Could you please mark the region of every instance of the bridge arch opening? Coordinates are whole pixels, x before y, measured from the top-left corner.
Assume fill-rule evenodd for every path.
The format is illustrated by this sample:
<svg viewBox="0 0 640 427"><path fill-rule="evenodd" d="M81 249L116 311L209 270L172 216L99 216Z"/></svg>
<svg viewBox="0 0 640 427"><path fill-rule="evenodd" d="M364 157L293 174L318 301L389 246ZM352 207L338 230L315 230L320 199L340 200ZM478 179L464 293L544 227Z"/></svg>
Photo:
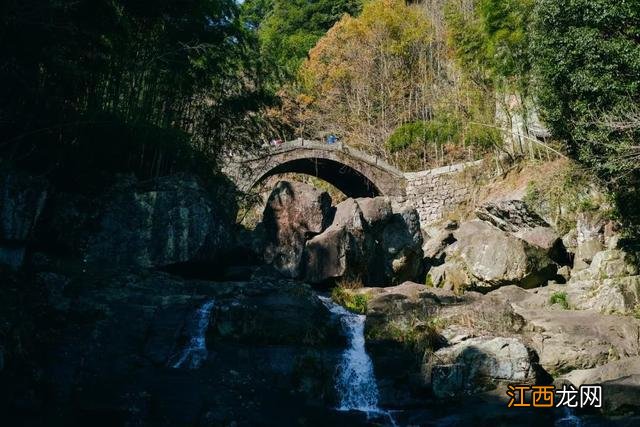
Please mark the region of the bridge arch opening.
<svg viewBox="0 0 640 427"><path fill-rule="evenodd" d="M253 185L253 187L257 186L268 178L276 175L288 173L297 173L312 176L323 180L331 184L339 190L346 196L355 198L364 197L375 197L383 194L370 179L355 169L343 163L333 160L321 158L303 158L301 159L296 159L281 163L259 177Z"/></svg>

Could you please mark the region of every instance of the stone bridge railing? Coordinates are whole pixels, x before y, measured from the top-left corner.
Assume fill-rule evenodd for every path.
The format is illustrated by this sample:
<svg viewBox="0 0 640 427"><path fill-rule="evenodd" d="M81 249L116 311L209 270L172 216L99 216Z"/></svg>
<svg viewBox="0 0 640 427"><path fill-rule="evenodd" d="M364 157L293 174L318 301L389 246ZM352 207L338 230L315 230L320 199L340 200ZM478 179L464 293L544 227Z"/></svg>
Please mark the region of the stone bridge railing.
<svg viewBox="0 0 640 427"><path fill-rule="evenodd" d="M272 146L265 152L255 157L254 159L269 157L279 154L303 148L303 149L341 152L346 153L352 158L386 170L393 174L402 176L403 172L388 163L379 157L360 151L340 142L334 144L330 144L312 140L296 139L297 140L288 141L278 146Z"/></svg>

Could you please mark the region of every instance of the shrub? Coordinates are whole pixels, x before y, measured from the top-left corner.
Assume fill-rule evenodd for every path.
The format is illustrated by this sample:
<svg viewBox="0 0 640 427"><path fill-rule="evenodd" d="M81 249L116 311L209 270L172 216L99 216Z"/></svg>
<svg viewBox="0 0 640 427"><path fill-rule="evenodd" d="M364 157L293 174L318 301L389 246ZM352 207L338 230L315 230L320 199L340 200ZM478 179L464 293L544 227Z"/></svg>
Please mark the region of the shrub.
<svg viewBox="0 0 640 427"><path fill-rule="evenodd" d="M348 309L348 310L358 314L366 314L369 297L367 294L362 294L353 292L354 289L362 288L362 282L357 278L354 279L342 279L333 289L331 295L332 300Z"/></svg>
<svg viewBox="0 0 640 427"><path fill-rule="evenodd" d="M559 292L555 292L550 296L549 303L552 305L559 304L564 310L569 309L569 304L567 298L567 293L563 291L557 291Z"/></svg>
<svg viewBox="0 0 640 427"><path fill-rule="evenodd" d="M419 146L428 145L442 145L449 142L460 142L460 124L458 119L450 115L441 115L428 121L422 120L412 122L401 125L393 132L387 141L386 148L392 153L417 145Z"/></svg>
<svg viewBox="0 0 640 427"><path fill-rule="evenodd" d="M526 192L523 200L535 211L557 229L559 233L564 234L576 226L576 217L577 213L601 208L606 209L607 201L597 192L593 192L592 177L575 163L567 163L561 162L558 168L535 177L527 184Z"/></svg>
<svg viewBox="0 0 640 427"><path fill-rule="evenodd" d="M443 339L439 332L446 325L442 319L435 317L426 322L416 319L411 319L406 323L389 322L377 328L373 328L367 331L367 340L390 340L402 344L405 348L409 349L417 354L423 355L426 351L433 351L442 346Z"/></svg>
<svg viewBox="0 0 640 427"><path fill-rule="evenodd" d="M425 280L425 286L430 287L434 287L433 281L430 275L428 274L427 273Z"/></svg>

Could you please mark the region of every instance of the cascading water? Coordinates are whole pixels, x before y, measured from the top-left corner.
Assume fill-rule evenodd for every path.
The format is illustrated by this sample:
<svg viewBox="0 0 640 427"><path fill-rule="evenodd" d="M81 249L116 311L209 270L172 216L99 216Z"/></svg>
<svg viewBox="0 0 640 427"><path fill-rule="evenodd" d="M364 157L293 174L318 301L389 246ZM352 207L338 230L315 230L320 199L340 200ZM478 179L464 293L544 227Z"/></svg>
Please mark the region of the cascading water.
<svg viewBox="0 0 640 427"><path fill-rule="evenodd" d="M374 375L372 361L365 349L364 328L365 316L352 313L341 306L334 303L330 298L319 296L321 300L330 311L339 318L346 334L348 339L348 347L343 353L337 376L336 387L340 400L338 409L343 411L354 410L378 414L387 414L378 407L378 389Z"/></svg>
<svg viewBox="0 0 640 427"><path fill-rule="evenodd" d="M169 359L168 366L176 368L198 369L208 354L206 346L206 340L205 336L210 320L210 315L215 303L215 300L210 300L205 303L187 319L185 329L189 339L188 343L180 350Z"/></svg>

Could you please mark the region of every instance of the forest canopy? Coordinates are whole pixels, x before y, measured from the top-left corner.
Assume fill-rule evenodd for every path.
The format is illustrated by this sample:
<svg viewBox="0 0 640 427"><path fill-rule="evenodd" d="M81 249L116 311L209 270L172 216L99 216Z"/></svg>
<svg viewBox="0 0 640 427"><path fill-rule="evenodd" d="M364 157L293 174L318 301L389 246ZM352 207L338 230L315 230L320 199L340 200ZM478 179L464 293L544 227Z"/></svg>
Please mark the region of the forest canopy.
<svg viewBox="0 0 640 427"><path fill-rule="evenodd" d="M571 156L608 186L622 207L638 206L640 115L640 0L268 0L75 0L6 0L0 9L0 79L0 152L3 158L65 180L126 171L146 177L199 167L211 169L222 150L259 144L274 138L321 138L334 133L344 142L381 157L408 171L494 154L534 157L547 146Z"/></svg>
<svg viewBox="0 0 640 427"><path fill-rule="evenodd" d="M2 52L0 111L4 156L45 172L57 164L65 164L61 171L73 169L76 174L91 173L94 168L121 171L134 171L146 176L185 167L196 158L213 158L220 145L231 142L250 140L259 125L254 114L268 98L257 85L256 60L251 56L253 36L239 25L239 6L232 0L173 0L151 1L112 0L81 0L70 2L47 0L10 0L2 6L2 29L0 33Z"/></svg>

